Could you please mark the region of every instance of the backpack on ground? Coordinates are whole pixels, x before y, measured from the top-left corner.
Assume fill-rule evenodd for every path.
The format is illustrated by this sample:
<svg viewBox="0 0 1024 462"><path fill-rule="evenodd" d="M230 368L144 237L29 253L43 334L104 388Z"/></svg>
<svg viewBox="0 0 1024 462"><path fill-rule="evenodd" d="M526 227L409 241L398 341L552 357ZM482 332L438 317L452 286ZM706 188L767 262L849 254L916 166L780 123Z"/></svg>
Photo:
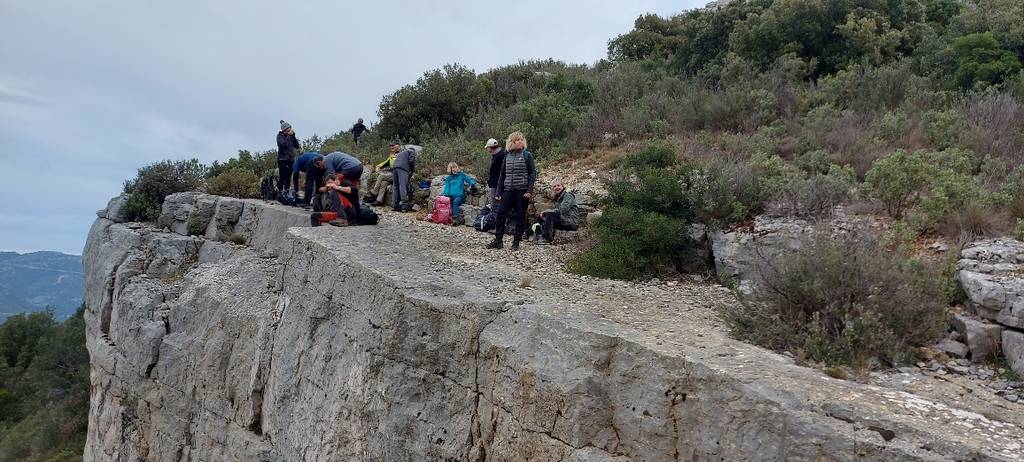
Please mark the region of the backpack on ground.
<svg viewBox="0 0 1024 462"><path fill-rule="evenodd" d="M451 198L447 196L436 196L434 203L434 210L431 218L434 223L450 225L452 222L452 217Z"/></svg>
<svg viewBox="0 0 1024 462"><path fill-rule="evenodd" d="M284 205L291 206L295 206L298 202L296 195L290 191L286 190L278 192L277 198L278 202Z"/></svg>
<svg viewBox="0 0 1024 462"><path fill-rule="evenodd" d="M366 204L361 204L359 210L359 225L374 225L378 224L379 220L379 216L374 209L370 206Z"/></svg>
<svg viewBox="0 0 1024 462"><path fill-rule="evenodd" d="M479 212L474 221L473 226L477 231L486 232L494 229L495 225L495 216L490 207L485 205Z"/></svg>
<svg viewBox="0 0 1024 462"><path fill-rule="evenodd" d="M276 177L272 176L269 176L262 179L260 185L260 197L264 200L275 200L277 197L277 192L275 183Z"/></svg>

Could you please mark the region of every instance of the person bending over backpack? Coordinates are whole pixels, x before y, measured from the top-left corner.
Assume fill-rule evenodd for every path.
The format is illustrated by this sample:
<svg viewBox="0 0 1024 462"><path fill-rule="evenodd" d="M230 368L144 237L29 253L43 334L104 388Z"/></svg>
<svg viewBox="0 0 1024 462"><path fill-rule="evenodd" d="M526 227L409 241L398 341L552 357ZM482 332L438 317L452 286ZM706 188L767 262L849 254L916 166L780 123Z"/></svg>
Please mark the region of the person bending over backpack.
<svg viewBox="0 0 1024 462"><path fill-rule="evenodd" d="M527 143L524 135L520 132L514 132L506 139L506 154L495 193L495 198L498 202L498 207L494 240L485 247L492 249L502 249L502 242L507 222L510 216L516 221L511 249L517 251L525 230L526 221L526 212L529 201L533 194L533 190L536 177L536 169L532 155L527 149Z"/></svg>
<svg viewBox="0 0 1024 462"><path fill-rule="evenodd" d="M441 195L451 198L452 216L453 219L460 216L460 209L465 197L465 184L472 186L476 184L476 180L465 174L455 162L449 162L447 169L449 174L444 179L444 188Z"/></svg>
<svg viewBox="0 0 1024 462"><path fill-rule="evenodd" d="M323 156L316 152L308 152L295 159L292 168L293 172L292 177L292 189L297 193L299 186L300 173L305 173L305 179L304 194L298 202L299 205L309 205L311 201L313 191L323 186L323 180L325 169L323 162Z"/></svg>
<svg viewBox="0 0 1024 462"><path fill-rule="evenodd" d="M410 183L411 174L415 169L415 162L416 152L411 148L407 147L398 152L392 164L393 184L393 207L395 211L412 211L411 207L410 194L411 190ZM400 144L396 141L392 141L390 145L394 148Z"/></svg>
<svg viewBox="0 0 1024 462"><path fill-rule="evenodd" d="M552 189L552 193L555 203L554 208L548 209L540 213L541 223L541 236L535 236L538 244L550 244L553 239L555 230L573 231L579 228L581 221L578 207L575 196L572 192L565 190L564 186L560 184L555 184Z"/></svg>

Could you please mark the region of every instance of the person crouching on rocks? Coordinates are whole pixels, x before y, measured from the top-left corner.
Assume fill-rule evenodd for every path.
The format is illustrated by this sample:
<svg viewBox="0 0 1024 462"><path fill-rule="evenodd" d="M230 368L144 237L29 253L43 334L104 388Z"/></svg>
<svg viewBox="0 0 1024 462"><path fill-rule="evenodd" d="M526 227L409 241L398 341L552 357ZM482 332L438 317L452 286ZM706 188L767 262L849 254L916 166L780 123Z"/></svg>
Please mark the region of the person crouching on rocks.
<svg viewBox="0 0 1024 462"><path fill-rule="evenodd" d="M566 190L562 184L555 184L551 191L551 197L555 202L554 207L541 212L541 235L535 237L538 244L551 244L556 230L574 231L578 229L581 222L579 210L575 196L572 192Z"/></svg>
<svg viewBox="0 0 1024 462"><path fill-rule="evenodd" d="M319 190L324 196L326 203L322 212L314 212L310 218L311 226L317 226L325 221L334 226L347 226L358 222L358 189L349 181L340 176L328 173L325 185Z"/></svg>
<svg viewBox="0 0 1024 462"><path fill-rule="evenodd" d="M511 250L518 250L526 225L526 213L529 201L533 194L533 190L536 177L536 169L532 155L527 149L527 143L524 135L520 132L514 132L507 137L506 145L507 152L499 178L495 195L498 205L494 240L485 247L492 249L502 249L502 242L507 222L510 216L516 221Z"/></svg>
<svg viewBox="0 0 1024 462"><path fill-rule="evenodd" d="M447 167L448 174L444 179L444 187L441 195L451 198L452 216L453 220L460 216L460 209L465 197L465 184L472 186L476 184L476 180L465 174L455 162L450 162Z"/></svg>

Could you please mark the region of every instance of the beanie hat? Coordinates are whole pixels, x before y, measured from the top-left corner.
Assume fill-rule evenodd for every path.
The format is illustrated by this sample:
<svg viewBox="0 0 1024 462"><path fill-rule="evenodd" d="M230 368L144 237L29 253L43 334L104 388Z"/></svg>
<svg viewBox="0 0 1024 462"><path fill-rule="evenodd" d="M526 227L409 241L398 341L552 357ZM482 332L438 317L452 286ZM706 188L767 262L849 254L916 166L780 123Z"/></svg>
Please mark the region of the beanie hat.
<svg viewBox="0 0 1024 462"><path fill-rule="evenodd" d="M281 131L288 130L286 129L292 128L291 124L290 124L283 120L280 120L280 123Z"/></svg>

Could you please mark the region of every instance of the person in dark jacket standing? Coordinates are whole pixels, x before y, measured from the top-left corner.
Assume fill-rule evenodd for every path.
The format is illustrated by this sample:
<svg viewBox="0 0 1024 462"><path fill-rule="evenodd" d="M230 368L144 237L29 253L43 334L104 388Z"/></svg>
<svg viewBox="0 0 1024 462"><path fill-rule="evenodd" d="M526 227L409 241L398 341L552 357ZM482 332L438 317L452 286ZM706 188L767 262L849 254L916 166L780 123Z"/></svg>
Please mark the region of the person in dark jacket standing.
<svg viewBox="0 0 1024 462"><path fill-rule="evenodd" d="M395 211L411 211L410 194L410 178L415 169L416 151L410 147L406 147L397 153L392 163L393 185L393 207ZM393 147L399 145L398 141L392 141L390 145Z"/></svg>
<svg viewBox="0 0 1024 462"><path fill-rule="evenodd" d="M352 137L353 135L353 140L358 146L359 140L362 135L367 129L363 122L363 118L359 118L356 122L351 129Z"/></svg>
<svg viewBox="0 0 1024 462"><path fill-rule="evenodd" d="M296 153L300 150L300 145L294 132L291 125L281 119L280 124L281 129L277 136L279 177L278 182L278 190L283 192L289 189L292 178L292 168Z"/></svg>
<svg viewBox="0 0 1024 462"><path fill-rule="evenodd" d="M507 223L511 213L516 222L511 249L518 250L520 242L525 231L527 207L532 196L536 175L536 169L532 154L528 151L525 136L520 132L514 132L507 137L506 146L507 153L504 160L497 184L495 198L499 203L496 220L495 239L485 247L492 249L502 249L502 241Z"/></svg>
<svg viewBox="0 0 1024 462"><path fill-rule="evenodd" d="M485 145L485 149L491 154L491 159L487 184L488 204L491 210L495 212L497 203L495 199L495 194L499 177L502 169L507 152L505 148L501 146L496 139L490 138Z"/></svg>

